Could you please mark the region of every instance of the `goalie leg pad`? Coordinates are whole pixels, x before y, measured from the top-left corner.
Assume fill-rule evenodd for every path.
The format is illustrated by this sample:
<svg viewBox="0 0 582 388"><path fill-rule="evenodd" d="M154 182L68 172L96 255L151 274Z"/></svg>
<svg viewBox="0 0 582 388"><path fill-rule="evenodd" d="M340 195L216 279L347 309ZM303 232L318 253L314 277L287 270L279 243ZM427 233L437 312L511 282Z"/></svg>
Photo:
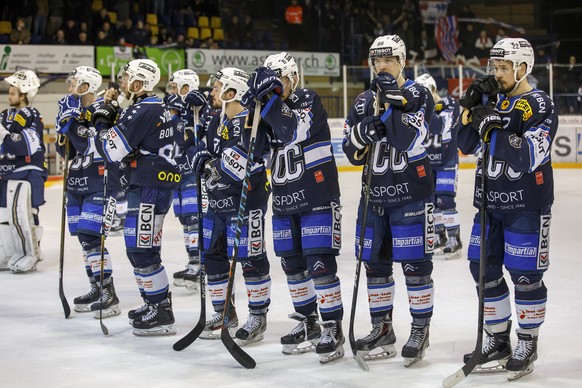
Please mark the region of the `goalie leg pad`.
<svg viewBox="0 0 582 388"><path fill-rule="evenodd" d="M11 180L7 182L7 208L9 212L9 224L15 244L15 252L9 260L8 267L15 272L27 272L36 269L36 263L42 259L37 231L35 224L33 211L37 210L32 208L31 201L31 186L28 181Z"/></svg>

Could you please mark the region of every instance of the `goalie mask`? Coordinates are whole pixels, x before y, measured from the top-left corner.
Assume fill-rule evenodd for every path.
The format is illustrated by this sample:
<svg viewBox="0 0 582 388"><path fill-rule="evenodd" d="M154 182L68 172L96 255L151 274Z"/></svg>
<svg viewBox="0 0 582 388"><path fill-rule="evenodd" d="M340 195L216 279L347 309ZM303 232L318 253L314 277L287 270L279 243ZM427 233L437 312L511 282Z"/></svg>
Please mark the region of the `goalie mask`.
<svg viewBox="0 0 582 388"><path fill-rule="evenodd" d="M66 82L72 84L75 82L73 91L76 95L81 96L90 93L96 93L98 88L102 85L102 77L100 72L95 68L88 66L79 66L68 76ZM88 84L88 89L83 93L78 92L79 87L84 83Z"/></svg>
<svg viewBox="0 0 582 388"><path fill-rule="evenodd" d="M405 66L406 58L406 47L404 41L397 35L384 35L376 38L370 47L369 50L368 64L373 74L377 74L374 65L374 61L376 58L389 57L397 57L400 64L400 73Z"/></svg>
<svg viewBox="0 0 582 388"><path fill-rule="evenodd" d="M199 89L200 82L199 77L195 71L187 69L183 69L173 73L169 80L166 91L168 93L177 93L183 100L190 91ZM187 85L189 89L183 94L181 93L182 87Z"/></svg>
<svg viewBox="0 0 582 388"><path fill-rule="evenodd" d="M119 73L117 77L119 82L122 83L125 76L127 78L127 88L132 95L140 93L143 91L152 92L154 88L160 81L160 70L157 64L153 61L149 59L136 59L127 63ZM138 91L133 92L129 89L134 81L142 81L142 86Z"/></svg>
<svg viewBox="0 0 582 388"><path fill-rule="evenodd" d="M218 98L224 103L235 101L240 101L249 88L247 82L250 78L247 73L237 68L227 67L219 71L209 79L209 85L213 85L217 81L222 84ZM235 96L229 100L224 100L223 96L227 91L232 89L236 92Z"/></svg>
<svg viewBox="0 0 582 388"><path fill-rule="evenodd" d="M290 80L291 84L291 91L295 91L296 88L299 81L298 72L298 67L294 59L291 55L286 52L282 52L282 53L270 55L264 62L264 66L269 68L275 72L279 78L286 77Z"/></svg>
<svg viewBox="0 0 582 388"><path fill-rule="evenodd" d="M436 82L433 77L429 74L422 74L415 79L415 82L423 86L429 90L431 92L437 92L437 89Z"/></svg>
<svg viewBox="0 0 582 388"><path fill-rule="evenodd" d="M40 86L40 82L37 76L33 71L29 70L21 70L16 72L12 75L4 79L8 84L17 88L19 92L26 95L29 99L34 97L37 93Z"/></svg>
<svg viewBox="0 0 582 388"><path fill-rule="evenodd" d="M518 38L505 38L496 43L490 51L490 58L487 65L487 73L495 75L495 64L501 61L499 60L512 62L513 66L514 80L516 83L515 89L519 83L531 73L534 65L534 52L532 46L526 39ZM519 79L517 79L517 74L521 64L525 64L526 68L524 75Z"/></svg>

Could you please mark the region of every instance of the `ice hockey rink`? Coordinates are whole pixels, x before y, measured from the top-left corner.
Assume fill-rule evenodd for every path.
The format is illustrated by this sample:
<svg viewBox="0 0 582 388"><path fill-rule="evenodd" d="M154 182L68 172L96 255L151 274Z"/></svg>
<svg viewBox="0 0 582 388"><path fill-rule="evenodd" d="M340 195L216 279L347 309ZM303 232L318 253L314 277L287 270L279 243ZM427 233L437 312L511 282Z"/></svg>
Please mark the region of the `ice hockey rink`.
<svg viewBox="0 0 582 388"><path fill-rule="evenodd" d="M346 357L327 365L321 365L315 352L289 357L282 354L279 339L296 324L286 317L293 310L285 278L278 259L273 255L269 226L267 232L273 282L267 332L263 341L243 348L257 361L256 369L246 370L231 357L220 341L198 340L182 352L173 351L172 345L193 327L199 316L199 295L182 288L171 286L177 330L177 336L141 338L133 335L127 317L127 311L141 305L131 266L126 258L122 236L108 237L107 246L113 259L115 283L123 315L104 320L110 335L103 336L98 321L89 313L73 313L65 320L58 294L58 268L62 189L62 183L58 182L46 189L47 202L41 209L40 218L45 230L42 245L45 259L34 273L15 275L10 272L0 272L0 387L302 387L438 387L444 378L462 366L463 354L471 351L475 345L477 321L477 302L475 289L466 259L434 261L435 305L430 334L430 345L423 360L407 369L403 366L400 350L408 338L411 322L401 267L395 266L396 296L394 307L394 326L399 354L394 358L370 362L370 372L363 372L353 360L347 339L345 345ZM497 387L502 384L525 387L580 387L582 379L582 337L580 326L582 306L582 267L581 218L582 169L556 169L555 174L555 199L551 231L550 268L545 277L548 293L547 317L539 336L538 355L533 374L511 383L507 382L505 373L469 376L458 386L469 387ZM354 231L359 192L359 172L342 172L340 176L343 208L343 248L338 260L345 312L343 327L347 337L355 268L354 249ZM78 241L67 235L65 247L64 285L68 301L89 290ZM162 257L169 276L184 267L186 260L180 224L170 210L164 228ZM473 170L460 170L458 203L465 254L473 215L477 210L472 207ZM365 280L362 275L357 310L356 337L365 336L370 329ZM246 296L240 268L237 272L237 308L240 321L245 322L247 315ZM206 310L211 314L210 302Z"/></svg>

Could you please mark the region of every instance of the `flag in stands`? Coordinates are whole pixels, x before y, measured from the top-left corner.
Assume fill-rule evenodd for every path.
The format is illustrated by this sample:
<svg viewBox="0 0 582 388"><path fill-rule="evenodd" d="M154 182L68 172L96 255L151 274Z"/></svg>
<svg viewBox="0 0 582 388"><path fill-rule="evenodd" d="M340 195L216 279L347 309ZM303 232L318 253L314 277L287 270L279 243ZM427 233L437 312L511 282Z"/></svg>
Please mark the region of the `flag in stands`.
<svg viewBox="0 0 582 388"><path fill-rule="evenodd" d="M435 25L435 35L437 43L444 59L448 61L452 59L459 48L459 45L457 33L457 16L440 17Z"/></svg>

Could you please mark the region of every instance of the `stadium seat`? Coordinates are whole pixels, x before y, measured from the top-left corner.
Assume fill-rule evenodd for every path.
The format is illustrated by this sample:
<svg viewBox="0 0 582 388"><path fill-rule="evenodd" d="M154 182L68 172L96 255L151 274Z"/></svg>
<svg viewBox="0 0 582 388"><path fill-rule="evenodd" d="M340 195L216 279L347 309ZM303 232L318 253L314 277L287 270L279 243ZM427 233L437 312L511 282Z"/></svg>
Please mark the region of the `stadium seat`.
<svg viewBox="0 0 582 388"><path fill-rule="evenodd" d="M103 8L103 1L101 0L93 0L92 2L91 11L93 12L97 12Z"/></svg>
<svg viewBox="0 0 582 388"><path fill-rule="evenodd" d="M213 40L219 42L224 40L224 30L221 28L215 28L213 31Z"/></svg>
<svg viewBox="0 0 582 388"><path fill-rule="evenodd" d="M155 36L159 35L159 29L158 25L150 25L150 27L151 35L155 35Z"/></svg>
<svg viewBox="0 0 582 388"><path fill-rule="evenodd" d="M146 22L150 24L151 25L157 25L158 23L158 19L157 14L153 13L148 13L146 16Z"/></svg>
<svg viewBox="0 0 582 388"><path fill-rule="evenodd" d="M196 27L189 27L187 31L187 38L199 39L199 29Z"/></svg>
<svg viewBox="0 0 582 388"><path fill-rule="evenodd" d="M10 34L12 31L12 23L9 21L0 21L0 35L6 34Z"/></svg>
<svg viewBox="0 0 582 388"><path fill-rule="evenodd" d="M199 39L202 40L212 37L212 31L210 28L206 27L204 28L200 28L200 35Z"/></svg>
<svg viewBox="0 0 582 388"><path fill-rule="evenodd" d="M221 28L221 18L217 16L212 16L210 20L210 27L214 29Z"/></svg>
<svg viewBox="0 0 582 388"><path fill-rule="evenodd" d="M108 14L111 24L116 24L117 22L117 13L112 11L111 10Z"/></svg>
<svg viewBox="0 0 582 388"><path fill-rule="evenodd" d="M205 27L209 27L209 18L206 16L199 16L198 19L198 27L202 28Z"/></svg>

